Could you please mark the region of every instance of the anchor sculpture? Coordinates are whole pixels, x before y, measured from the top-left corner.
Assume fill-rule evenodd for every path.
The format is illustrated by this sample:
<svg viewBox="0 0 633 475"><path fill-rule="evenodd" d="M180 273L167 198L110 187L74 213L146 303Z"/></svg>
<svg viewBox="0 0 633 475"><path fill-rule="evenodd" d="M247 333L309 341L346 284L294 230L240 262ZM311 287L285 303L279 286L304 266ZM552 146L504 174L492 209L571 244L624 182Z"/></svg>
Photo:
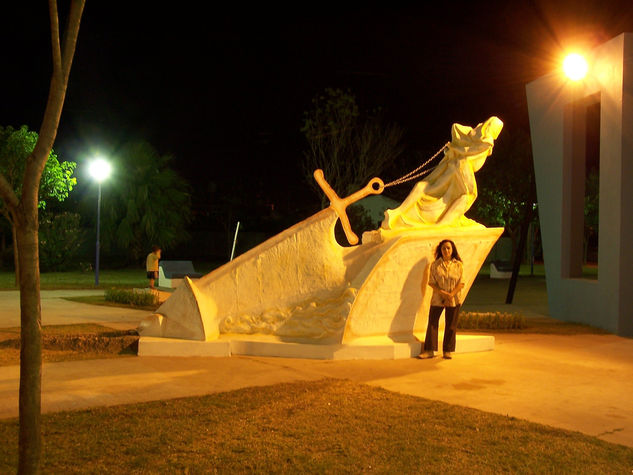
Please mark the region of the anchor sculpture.
<svg viewBox="0 0 633 475"><path fill-rule="evenodd" d="M487 228L462 216L477 195L474 173L491 153L494 142L504 124L494 117L474 128L454 124L451 142L439 150L445 155L428 177L417 183L412 192L399 208L388 211L380 229L363 234L362 244L351 228L346 212L349 205L369 195L382 193L385 188L420 176L413 173L387 184L375 177L362 189L344 198L339 197L326 180L321 169L313 174L330 201L330 206L273 237L195 282L188 279L140 326L139 355L166 354L204 354L211 355L252 354L320 358L400 358L418 354L426 326L430 296L424 281L427 267L434 260L433 251L441 239L450 237L465 257L462 295L466 295L487 254L502 232L503 228ZM334 238L334 226L338 218L352 247L341 247ZM471 351L468 341L458 339L457 351Z"/></svg>
<svg viewBox="0 0 633 475"><path fill-rule="evenodd" d="M314 171L313 176L330 201L330 205L335 211L340 220L344 231L350 245L356 245L359 240L357 236L352 230L350 222L345 209L350 205L372 194L381 194L386 186L380 178L374 178L363 188L345 198L340 198L325 179L323 170L318 169ZM376 184L379 188L373 188Z"/></svg>

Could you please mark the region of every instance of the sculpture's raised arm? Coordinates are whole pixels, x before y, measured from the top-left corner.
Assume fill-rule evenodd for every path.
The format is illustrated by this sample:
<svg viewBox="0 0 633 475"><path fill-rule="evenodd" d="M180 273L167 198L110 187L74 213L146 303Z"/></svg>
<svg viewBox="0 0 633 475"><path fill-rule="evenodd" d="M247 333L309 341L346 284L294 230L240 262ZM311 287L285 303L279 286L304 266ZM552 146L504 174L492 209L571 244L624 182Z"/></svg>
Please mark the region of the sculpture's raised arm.
<svg viewBox="0 0 633 475"><path fill-rule="evenodd" d="M477 188L474 173L479 170L491 152L495 141L504 125L501 120L494 116L474 128L456 124L452 126L452 139L445 151L445 156L435 169L428 177L416 184L411 193L398 208L386 211L381 229L385 231L399 231L424 227L428 224L458 226L465 222L464 215L477 197Z"/></svg>

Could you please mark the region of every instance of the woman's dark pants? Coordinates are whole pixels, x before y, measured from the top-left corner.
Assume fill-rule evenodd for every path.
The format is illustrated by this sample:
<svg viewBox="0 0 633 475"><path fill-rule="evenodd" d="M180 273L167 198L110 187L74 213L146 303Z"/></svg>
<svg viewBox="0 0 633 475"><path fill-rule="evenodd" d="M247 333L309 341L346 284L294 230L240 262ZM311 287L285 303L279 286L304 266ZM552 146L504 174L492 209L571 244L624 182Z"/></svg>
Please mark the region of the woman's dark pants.
<svg viewBox="0 0 633 475"><path fill-rule="evenodd" d="M454 352L456 344L456 333L458 317L460 306L453 307L430 306L429 319L424 346L424 351L437 351L438 347L438 333L439 321L442 311L446 309L445 316L445 329L443 343L443 352Z"/></svg>

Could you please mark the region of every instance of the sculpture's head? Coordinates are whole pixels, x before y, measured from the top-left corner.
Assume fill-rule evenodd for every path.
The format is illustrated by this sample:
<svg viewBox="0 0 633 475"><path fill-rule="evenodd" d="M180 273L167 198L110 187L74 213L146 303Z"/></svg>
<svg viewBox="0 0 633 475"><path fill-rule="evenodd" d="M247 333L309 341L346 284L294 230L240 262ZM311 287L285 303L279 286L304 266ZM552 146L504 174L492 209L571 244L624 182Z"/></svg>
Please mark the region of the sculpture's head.
<svg viewBox="0 0 633 475"><path fill-rule="evenodd" d="M482 124L482 136L486 138L490 138L493 140L497 139L504 125L502 121L496 116L491 116L487 121Z"/></svg>
<svg viewBox="0 0 633 475"><path fill-rule="evenodd" d="M488 149L479 154L475 154L469 157L469 162L474 172L476 172L482 167L485 162L485 160L492 152L492 148L504 125L502 121L497 116L491 116L488 120L474 128L471 133L474 139L480 142L482 145L487 146Z"/></svg>

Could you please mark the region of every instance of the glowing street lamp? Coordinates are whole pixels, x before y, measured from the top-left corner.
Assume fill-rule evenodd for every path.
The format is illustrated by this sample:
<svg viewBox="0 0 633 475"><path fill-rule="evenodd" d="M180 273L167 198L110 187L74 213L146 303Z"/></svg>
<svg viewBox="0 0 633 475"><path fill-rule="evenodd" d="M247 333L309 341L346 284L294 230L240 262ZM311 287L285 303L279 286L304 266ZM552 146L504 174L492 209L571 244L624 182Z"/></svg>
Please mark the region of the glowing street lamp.
<svg viewBox="0 0 633 475"><path fill-rule="evenodd" d="M563 62L563 70L568 78L574 81L578 81L583 79L586 75L588 71L588 63L582 55L575 53L573 53L566 56Z"/></svg>
<svg viewBox="0 0 633 475"><path fill-rule="evenodd" d="M101 158L97 158L89 165L89 172L92 177L98 184L97 222L96 241L96 252L95 275L95 286L99 286L99 267L100 245L100 214L101 192L101 182L107 179L111 172L111 167L108 162Z"/></svg>

